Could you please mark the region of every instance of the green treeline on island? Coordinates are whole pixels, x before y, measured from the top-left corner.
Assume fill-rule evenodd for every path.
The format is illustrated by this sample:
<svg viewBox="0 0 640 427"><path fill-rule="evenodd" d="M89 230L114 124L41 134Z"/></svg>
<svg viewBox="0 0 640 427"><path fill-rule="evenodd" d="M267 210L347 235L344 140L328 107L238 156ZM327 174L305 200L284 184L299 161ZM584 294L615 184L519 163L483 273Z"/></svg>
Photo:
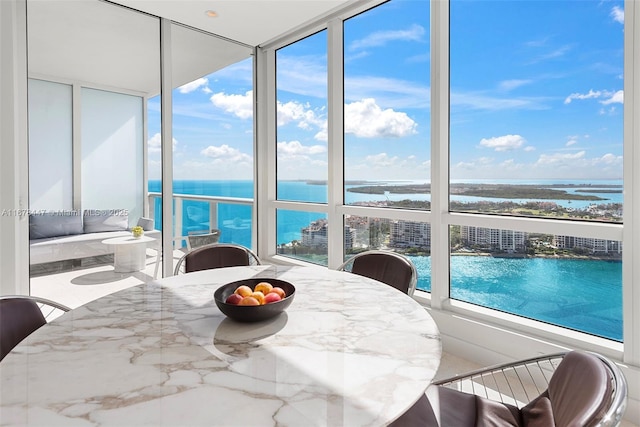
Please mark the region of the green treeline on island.
<svg viewBox="0 0 640 427"><path fill-rule="evenodd" d="M586 189L587 185L561 184L545 185L520 185L498 184L472 184L456 183L450 185L450 193L455 195L509 199L537 199L560 200L580 200L597 201L608 200L592 194L579 194L580 192L599 193L622 192L622 185L599 185L592 190ZM426 194L430 193L430 184L411 184L409 185L372 185L360 186L346 189L350 192L366 194ZM557 188L577 189L575 194Z"/></svg>

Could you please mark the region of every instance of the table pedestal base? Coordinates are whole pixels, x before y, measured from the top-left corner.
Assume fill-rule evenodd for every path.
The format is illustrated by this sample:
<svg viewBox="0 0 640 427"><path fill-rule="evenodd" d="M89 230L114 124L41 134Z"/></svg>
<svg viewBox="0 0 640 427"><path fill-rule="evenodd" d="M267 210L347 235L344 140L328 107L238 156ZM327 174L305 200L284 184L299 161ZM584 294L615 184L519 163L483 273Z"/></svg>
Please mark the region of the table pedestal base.
<svg viewBox="0 0 640 427"><path fill-rule="evenodd" d="M132 272L139 271L145 268L146 262L146 244L142 241L140 244L130 245L116 245L114 252L114 271L118 273Z"/></svg>

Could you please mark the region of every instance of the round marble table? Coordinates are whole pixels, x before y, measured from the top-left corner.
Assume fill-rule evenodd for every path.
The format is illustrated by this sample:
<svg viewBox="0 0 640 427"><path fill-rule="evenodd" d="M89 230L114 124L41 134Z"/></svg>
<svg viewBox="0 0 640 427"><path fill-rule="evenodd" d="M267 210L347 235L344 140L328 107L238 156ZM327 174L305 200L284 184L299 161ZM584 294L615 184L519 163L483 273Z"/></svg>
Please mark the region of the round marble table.
<svg viewBox="0 0 640 427"><path fill-rule="evenodd" d="M440 364L441 346L438 330L430 315L412 298L382 283L359 276L318 267L262 266L202 271L154 281L108 295L69 312L33 333L0 362L0 425L137 426L384 426L406 411L425 391ZM277 317L260 323L237 323L221 314L213 300L213 291L221 284L252 277L283 279L296 285L296 296L288 310Z"/></svg>

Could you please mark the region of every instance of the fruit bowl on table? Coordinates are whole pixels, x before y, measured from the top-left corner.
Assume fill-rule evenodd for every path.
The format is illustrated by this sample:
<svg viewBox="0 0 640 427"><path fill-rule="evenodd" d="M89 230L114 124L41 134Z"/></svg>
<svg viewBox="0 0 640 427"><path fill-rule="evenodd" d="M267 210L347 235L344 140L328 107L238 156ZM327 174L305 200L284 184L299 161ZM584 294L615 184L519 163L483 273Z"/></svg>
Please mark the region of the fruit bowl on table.
<svg viewBox="0 0 640 427"><path fill-rule="evenodd" d="M214 300L221 312L231 319L242 322L255 322L269 319L278 315L286 309L292 303L295 293L295 287L290 283L282 280L269 278L252 278L233 282L223 285L214 292ZM258 284L266 282L275 288L281 288L284 292L284 298L274 302L268 302L258 305L242 305L225 302L240 286L247 286L253 291Z"/></svg>

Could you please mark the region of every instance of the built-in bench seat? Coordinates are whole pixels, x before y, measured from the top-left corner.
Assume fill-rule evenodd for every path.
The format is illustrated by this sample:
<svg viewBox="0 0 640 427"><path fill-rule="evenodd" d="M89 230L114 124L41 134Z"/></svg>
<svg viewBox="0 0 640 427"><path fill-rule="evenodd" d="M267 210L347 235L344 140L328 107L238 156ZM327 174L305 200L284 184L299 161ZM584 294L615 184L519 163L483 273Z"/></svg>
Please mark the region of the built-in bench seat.
<svg viewBox="0 0 640 427"><path fill-rule="evenodd" d="M103 245L102 241L109 238L131 236L129 225L128 214L126 210L86 210L81 214L76 211L50 212L30 215L30 265L107 255L113 253L113 245ZM145 230L145 235L150 237L159 239L162 232L153 229L153 220L146 218L141 218L138 222Z"/></svg>

